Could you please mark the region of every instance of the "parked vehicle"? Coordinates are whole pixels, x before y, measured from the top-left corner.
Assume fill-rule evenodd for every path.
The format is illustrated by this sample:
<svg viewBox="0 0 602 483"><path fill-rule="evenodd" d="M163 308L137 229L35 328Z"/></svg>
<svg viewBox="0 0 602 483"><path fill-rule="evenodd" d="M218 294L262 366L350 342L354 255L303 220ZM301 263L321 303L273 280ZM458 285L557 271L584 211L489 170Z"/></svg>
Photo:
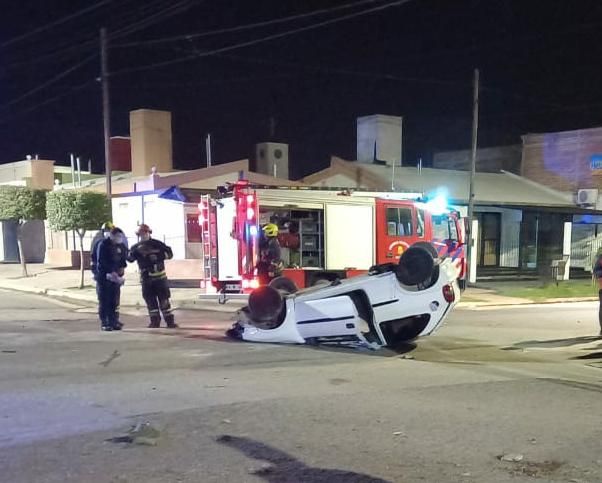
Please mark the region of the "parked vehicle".
<svg viewBox="0 0 602 483"><path fill-rule="evenodd" d="M402 254L411 246L422 246L436 258L451 259L449 264L461 288L464 288L465 268L464 228L459 212L449 208L439 199L425 201L419 193L372 192L337 189L254 186L243 180L218 190L219 196L203 195L199 206L203 248L203 287L222 293L244 293L258 287L256 267L259 254L258 243L262 225L269 222L279 225L279 238L285 268L283 274L301 288L366 274L372 266L398 262Z"/></svg>

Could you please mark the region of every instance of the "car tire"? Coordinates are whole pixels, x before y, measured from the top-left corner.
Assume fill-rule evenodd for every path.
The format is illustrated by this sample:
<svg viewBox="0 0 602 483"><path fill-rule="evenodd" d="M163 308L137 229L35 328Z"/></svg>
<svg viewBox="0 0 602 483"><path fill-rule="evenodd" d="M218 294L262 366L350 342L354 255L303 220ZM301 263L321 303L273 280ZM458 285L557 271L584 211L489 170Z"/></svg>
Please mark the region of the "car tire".
<svg viewBox="0 0 602 483"><path fill-rule="evenodd" d="M319 276L315 278L314 279L311 284L312 287L319 286L326 286L331 284L332 280L324 276Z"/></svg>
<svg viewBox="0 0 602 483"><path fill-rule="evenodd" d="M419 246L410 246L401 256L395 273L398 281L407 286L415 286L427 283L432 276L435 268L434 260L429 250Z"/></svg>
<svg viewBox="0 0 602 483"><path fill-rule="evenodd" d="M281 275L280 277L274 278L268 285L268 286L286 294L291 294L295 293L299 290L296 284L290 279Z"/></svg>
<svg viewBox="0 0 602 483"><path fill-rule="evenodd" d="M433 244L429 242L421 241L423 242L418 242L410 246L413 247L418 247L423 249L430 253L433 259L437 259L439 256L437 251Z"/></svg>
<svg viewBox="0 0 602 483"><path fill-rule="evenodd" d="M284 308L284 300L282 294L275 288L268 286L263 286L254 290L249 296L248 303L249 315L254 321L264 324L276 323L283 312Z"/></svg>

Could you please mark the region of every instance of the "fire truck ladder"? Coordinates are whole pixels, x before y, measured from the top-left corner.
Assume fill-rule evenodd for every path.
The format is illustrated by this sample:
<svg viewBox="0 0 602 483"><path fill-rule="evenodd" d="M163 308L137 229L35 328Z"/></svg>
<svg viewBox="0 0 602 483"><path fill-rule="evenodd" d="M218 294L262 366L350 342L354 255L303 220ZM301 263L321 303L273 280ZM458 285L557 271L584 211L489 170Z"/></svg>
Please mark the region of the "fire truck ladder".
<svg viewBox="0 0 602 483"><path fill-rule="evenodd" d="M210 195L201 195L200 211L200 215L199 219L201 228L201 233L203 257L203 278L201 282L201 288L207 289L211 287L213 274L212 245L212 229L210 207L211 199Z"/></svg>

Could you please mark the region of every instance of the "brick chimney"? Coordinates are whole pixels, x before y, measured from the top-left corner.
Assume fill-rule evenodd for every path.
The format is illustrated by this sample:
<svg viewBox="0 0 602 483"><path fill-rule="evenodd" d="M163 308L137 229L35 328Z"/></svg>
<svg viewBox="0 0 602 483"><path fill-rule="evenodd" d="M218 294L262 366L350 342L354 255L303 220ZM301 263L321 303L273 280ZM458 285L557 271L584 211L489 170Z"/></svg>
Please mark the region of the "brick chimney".
<svg viewBox="0 0 602 483"><path fill-rule="evenodd" d="M119 136L114 136L110 138L110 149L111 169L114 171L123 171L128 172L132 170L131 145L131 141L129 137Z"/></svg>
<svg viewBox="0 0 602 483"><path fill-rule="evenodd" d="M171 113L167 111L163 111L147 109L140 109L130 112L130 124L132 171L133 176L150 176L153 165L159 174L173 171L172 146Z"/></svg>

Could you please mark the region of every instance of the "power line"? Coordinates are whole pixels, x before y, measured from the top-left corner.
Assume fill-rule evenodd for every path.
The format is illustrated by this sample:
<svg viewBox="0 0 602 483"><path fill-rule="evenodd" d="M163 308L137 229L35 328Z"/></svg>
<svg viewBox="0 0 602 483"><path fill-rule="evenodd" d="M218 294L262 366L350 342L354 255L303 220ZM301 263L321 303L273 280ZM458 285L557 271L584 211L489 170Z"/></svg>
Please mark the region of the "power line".
<svg viewBox="0 0 602 483"><path fill-rule="evenodd" d="M182 13L194 6L199 0L184 0L172 5L171 5L162 10L150 15L146 18L131 26L122 29L109 35L109 39L113 39L122 37L138 31L142 29L155 24L160 21L172 16Z"/></svg>
<svg viewBox="0 0 602 483"><path fill-rule="evenodd" d="M326 67L288 62L276 61L254 58L242 57L234 55L222 55L221 57L237 61L284 66L296 69L309 71L330 73L368 78L387 80L391 81L412 82L465 87L470 86L470 82L439 79L411 77L412 76L403 76L392 74L351 70L333 67Z"/></svg>
<svg viewBox="0 0 602 483"><path fill-rule="evenodd" d="M252 40L234 44L209 51L201 52L190 55L184 57L121 70L112 73L112 75L141 71L180 63L197 58L205 57L246 47L300 33L336 23L390 8L402 5L412 0L396 0L374 8L368 9L323 21L310 25Z"/></svg>
<svg viewBox="0 0 602 483"><path fill-rule="evenodd" d="M68 21L86 14L87 13L97 9L113 1L114 0L102 0L90 6L61 18L20 35L6 41L0 44L0 49L30 37L61 24L68 22Z"/></svg>
<svg viewBox="0 0 602 483"><path fill-rule="evenodd" d="M179 9L175 12L171 1L159 0L160 1L150 2L138 11L131 11L121 16L123 21L121 26L116 29L109 35L109 39L113 39L120 38L140 30L153 24L159 21L184 11ZM87 50L95 50L98 42L96 31L90 36L88 35L89 40L84 40L76 44L72 41L53 51L45 52L35 56L35 59L30 59L19 61L4 65L5 69L10 69L42 62L63 57L67 57L76 53ZM149 13L148 17L144 17L136 22L132 22L134 15L136 18ZM183 6L183 2L174 7Z"/></svg>
<svg viewBox="0 0 602 483"><path fill-rule="evenodd" d="M311 17L335 12L341 10L357 7L365 4L377 2L379 0L362 0L334 7L315 10L310 12L271 19L253 23L207 31L198 33L168 37L156 39L118 44L114 46L118 47L125 47L146 46L182 40L191 40L197 38L235 32L278 24Z"/></svg>
<svg viewBox="0 0 602 483"><path fill-rule="evenodd" d="M22 100L27 98L63 78L67 76L67 75L81 67L93 59L98 55L94 54L89 56L80 62L65 70L60 73L52 78L30 90L26 92L20 96L8 102L0 108L6 108L19 102Z"/></svg>
<svg viewBox="0 0 602 483"><path fill-rule="evenodd" d="M18 113L16 113L17 116L21 116L29 113L49 104L53 103L62 98L77 91L81 90L88 86L95 83L97 81L94 79L88 79L88 80L78 85L69 88L69 89L62 92L39 103L24 109L19 109ZM0 119L0 123L4 123L7 122L13 118L13 116L7 116Z"/></svg>

